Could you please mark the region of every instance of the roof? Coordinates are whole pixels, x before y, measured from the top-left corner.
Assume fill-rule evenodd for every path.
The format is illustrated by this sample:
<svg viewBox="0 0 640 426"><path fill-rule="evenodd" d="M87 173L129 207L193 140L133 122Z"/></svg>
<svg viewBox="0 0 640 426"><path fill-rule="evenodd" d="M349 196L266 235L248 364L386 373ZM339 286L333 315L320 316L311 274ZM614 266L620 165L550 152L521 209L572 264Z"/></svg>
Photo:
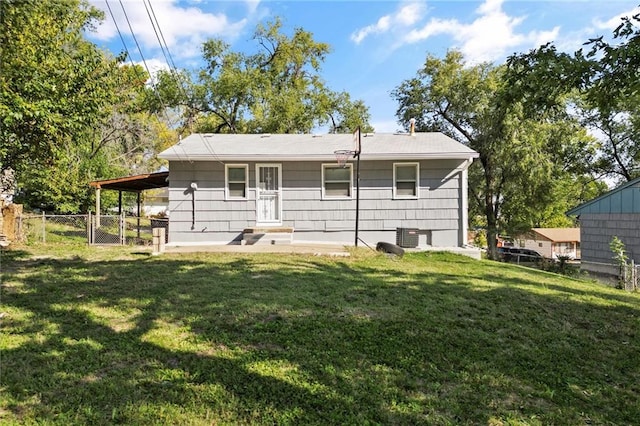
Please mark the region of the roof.
<svg viewBox="0 0 640 426"><path fill-rule="evenodd" d="M566 214L570 216L575 215L577 216L586 213L602 214L615 213L640 213L640 177L622 185L594 199L584 203L568 211Z"/></svg>
<svg viewBox="0 0 640 426"><path fill-rule="evenodd" d="M167 171L153 173L103 180L89 182L91 186L102 189L107 189L131 192L140 192L144 190L160 188L168 186L168 182L169 172Z"/></svg>
<svg viewBox="0 0 640 426"><path fill-rule="evenodd" d="M533 228L532 232L537 234L553 242L573 242L580 241L580 228Z"/></svg>
<svg viewBox="0 0 640 426"><path fill-rule="evenodd" d="M334 150L355 150L354 134L324 134L320 135L306 134L193 134L158 155L161 158L174 161L272 161L336 161ZM432 159L472 159L478 157L478 153L442 133L430 132L431 133L399 134L361 134L361 160L409 160Z"/></svg>

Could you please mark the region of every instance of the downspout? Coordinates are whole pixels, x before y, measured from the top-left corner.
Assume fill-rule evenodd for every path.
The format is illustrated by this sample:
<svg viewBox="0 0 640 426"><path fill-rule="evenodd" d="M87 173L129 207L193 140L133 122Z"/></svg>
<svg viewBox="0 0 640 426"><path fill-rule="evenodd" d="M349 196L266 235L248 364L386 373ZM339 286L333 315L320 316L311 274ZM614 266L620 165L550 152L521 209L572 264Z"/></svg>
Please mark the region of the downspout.
<svg viewBox="0 0 640 426"><path fill-rule="evenodd" d="M192 195L192 221L191 230L195 230L196 214L195 193L198 188L198 186L196 182L191 182L190 187L190 188Z"/></svg>
<svg viewBox="0 0 640 426"><path fill-rule="evenodd" d="M461 210L460 215L461 221L460 226L461 234L459 239L461 248L468 244L468 168L471 164L473 160L469 159L465 160L464 167L460 173L461 201L460 206Z"/></svg>
<svg viewBox="0 0 640 426"><path fill-rule="evenodd" d="M356 164L356 206L355 229L355 247L358 247L359 235L359 213L360 191L360 164L361 142L361 130L358 126L358 144L356 152L355 150Z"/></svg>

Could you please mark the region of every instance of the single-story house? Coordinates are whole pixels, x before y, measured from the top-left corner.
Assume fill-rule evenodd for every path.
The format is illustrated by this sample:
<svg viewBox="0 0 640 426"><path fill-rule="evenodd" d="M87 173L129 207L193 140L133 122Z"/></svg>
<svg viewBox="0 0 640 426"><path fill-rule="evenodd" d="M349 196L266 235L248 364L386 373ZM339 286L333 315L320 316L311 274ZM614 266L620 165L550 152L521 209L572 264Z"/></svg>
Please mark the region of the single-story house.
<svg viewBox="0 0 640 426"><path fill-rule="evenodd" d="M426 133L372 134L192 134L158 155L169 162L169 245L254 243L261 236L271 244L287 241L311 243L336 243L349 245L360 240L370 245L382 241L395 243L399 232L415 231L420 244L438 247L461 247L467 244L468 201L467 170L478 153L439 132ZM350 150L346 163L340 165L335 151Z"/></svg>
<svg viewBox="0 0 640 426"><path fill-rule="evenodd" d="M580 259L581 255L580 242L580 228L533 228L527 233L515 237L517 247L534 250L546 258L552 259L556 259L560 256L565 256L571 259Z"/></svg>
<svg viewBox="0 0 640 426"><path fill-rule="evenodd" d="M640 177L622 185L588 202L582 204L567 212L568 216L577 216L580 223L581 254L581 269L592 272L617 274L617 269L614 265L613 254L610 248L610 244L614 236L618 237L625 245L626 251L629 259L633 259L636 264L640 264Z"/></svg>

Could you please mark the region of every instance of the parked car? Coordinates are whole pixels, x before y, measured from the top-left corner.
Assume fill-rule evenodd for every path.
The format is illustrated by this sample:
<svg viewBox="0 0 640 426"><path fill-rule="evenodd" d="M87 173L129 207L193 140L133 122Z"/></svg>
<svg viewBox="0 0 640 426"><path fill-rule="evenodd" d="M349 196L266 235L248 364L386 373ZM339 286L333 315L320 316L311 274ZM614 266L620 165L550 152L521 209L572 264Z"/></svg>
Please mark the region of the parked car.
<svg viewBox="0 0 640 426"><path fill-rule="evenodd" d="M525 262L538 262L543 260L543 256L539 253L535 251L530 249L511 247L498 247L498 253L501 259L506 262L514 262L518 263Z"/></svg>

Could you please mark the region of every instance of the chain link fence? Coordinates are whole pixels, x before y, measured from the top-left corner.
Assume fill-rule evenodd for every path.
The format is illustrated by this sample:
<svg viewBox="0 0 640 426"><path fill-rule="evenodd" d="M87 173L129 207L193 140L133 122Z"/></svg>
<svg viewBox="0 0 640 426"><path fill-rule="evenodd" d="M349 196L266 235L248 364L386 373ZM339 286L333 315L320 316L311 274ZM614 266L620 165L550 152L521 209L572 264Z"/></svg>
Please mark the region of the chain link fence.
<svg viewBox="0 0 640 426"><path fill-rule="evenodd" d="M88 235L88 225L87 221L88 215L46 215L24 215L16 218L17 235L20 241L26 243L37 242L50 243L71 242L86 243Z"/></svg>
<svg viewBox="0 0 640 426"><path fill-rule="evenodd" d="M20 237L21 242L30 243L36 242L47 243L58 243L62 242L69 243L87 243L93 245L151 245L153 240L153 227L163 227L168 235L168 219L157 219L141 217L130 217L114 215L44 215L25 215L17 218L17 233Z"/></svg>

